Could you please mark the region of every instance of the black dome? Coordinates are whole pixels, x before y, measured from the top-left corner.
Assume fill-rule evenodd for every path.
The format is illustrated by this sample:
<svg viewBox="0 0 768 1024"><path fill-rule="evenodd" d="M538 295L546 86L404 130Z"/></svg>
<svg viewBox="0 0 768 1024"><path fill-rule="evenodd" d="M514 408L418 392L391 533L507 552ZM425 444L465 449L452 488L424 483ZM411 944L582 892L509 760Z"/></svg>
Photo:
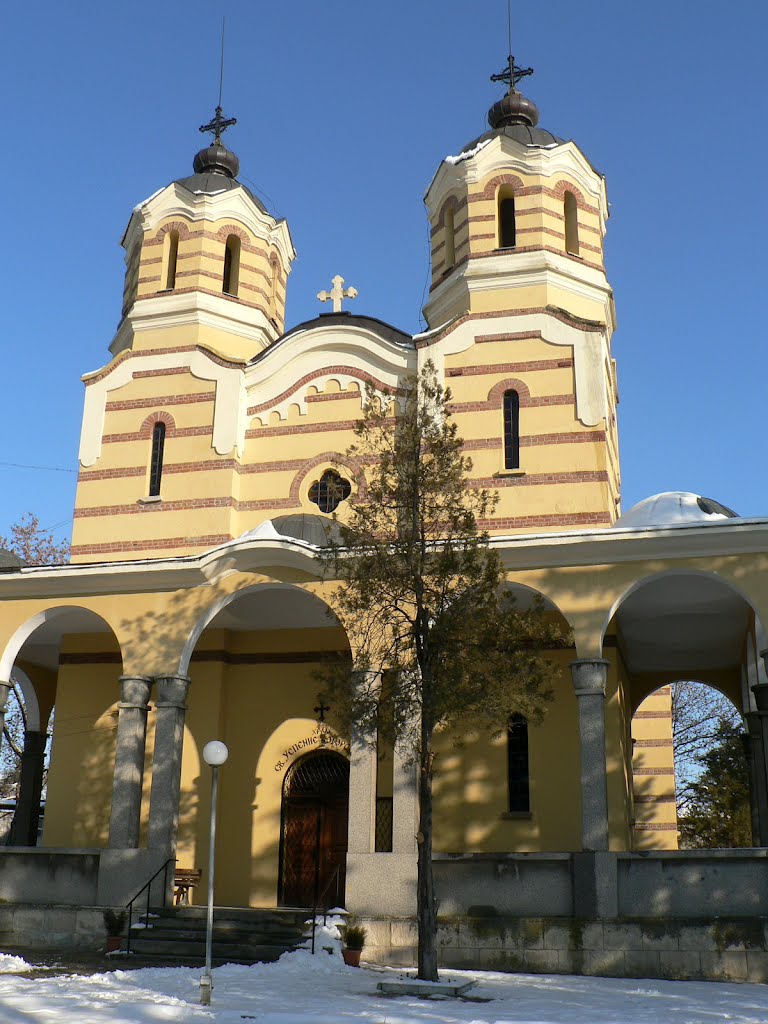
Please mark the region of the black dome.
<svg viewBox="0 0 768 1024"><path fill-rule="evenodd" d="M196 174L214 173L225 175L233 180L239 172L239 161L236 155L225 147L221 142L214 142L209 146L202 149L195 155L193 162L193 169Z"/></svg>

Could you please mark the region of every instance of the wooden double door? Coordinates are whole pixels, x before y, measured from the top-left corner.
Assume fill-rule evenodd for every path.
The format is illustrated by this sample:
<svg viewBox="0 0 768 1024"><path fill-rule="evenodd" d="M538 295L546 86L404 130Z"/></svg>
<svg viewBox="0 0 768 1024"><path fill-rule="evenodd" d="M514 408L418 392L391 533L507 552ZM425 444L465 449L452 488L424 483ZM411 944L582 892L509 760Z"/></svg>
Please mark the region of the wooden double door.
<svg viewBox="0 0 768 1024"><path fill-rule="evenodd" d="M286 775L283 790L281 832L279 905L310 908L317 902L320 910L344 905L349 795L349 762L337 753L323 751L306 756L291 766Z"/></svg>

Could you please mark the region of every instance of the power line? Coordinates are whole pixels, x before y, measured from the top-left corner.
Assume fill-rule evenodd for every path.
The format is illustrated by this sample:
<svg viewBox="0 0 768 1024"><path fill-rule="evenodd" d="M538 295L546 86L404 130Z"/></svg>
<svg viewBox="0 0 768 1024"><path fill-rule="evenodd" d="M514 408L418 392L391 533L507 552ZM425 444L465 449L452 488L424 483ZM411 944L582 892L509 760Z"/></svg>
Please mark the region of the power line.
<svg viewBox="0 0 768 1024"><path fill-rule="evenodd" d="M77 472L76 470L69 468L44 466L25 464L21 464L10 462L1 461L0 466L28 469L42 471L51 471L71 473Z"/></svg>

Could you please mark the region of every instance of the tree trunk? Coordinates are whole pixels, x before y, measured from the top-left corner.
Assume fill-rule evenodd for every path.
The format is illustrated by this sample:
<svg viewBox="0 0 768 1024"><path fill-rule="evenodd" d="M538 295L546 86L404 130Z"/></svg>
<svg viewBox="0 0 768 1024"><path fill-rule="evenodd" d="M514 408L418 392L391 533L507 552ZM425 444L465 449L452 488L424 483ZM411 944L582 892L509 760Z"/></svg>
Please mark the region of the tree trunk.
<svg viewBox="0 0 768 1024"><path fill-rule="evenodd" d="M418 943L418 979L428 981L438 981L437 950L437 909L435 900L432 857L432 754L431 750L432 730L422 719L419 773L419 817L417 897Z"/></svg>

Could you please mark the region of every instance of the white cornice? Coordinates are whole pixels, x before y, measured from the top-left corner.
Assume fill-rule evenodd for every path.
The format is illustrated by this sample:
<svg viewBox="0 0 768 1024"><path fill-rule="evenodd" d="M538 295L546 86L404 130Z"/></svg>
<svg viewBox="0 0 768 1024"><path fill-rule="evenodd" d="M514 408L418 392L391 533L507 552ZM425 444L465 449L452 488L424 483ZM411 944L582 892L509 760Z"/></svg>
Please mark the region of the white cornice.
<svg viewBox="0 0 768 1024"><path fill-rule="evenodd" d="M204 351L196 349L191 351L138 353L115 363L101 376L93 381L94 374L87 375L84 379L88 384L85 394L79 456L80 464L87 467L96 463L101 454L108 395L131 383L135 372L142 371L150 373L172 368L187 367L192 375L199 379L215 383L212 445L218 454L225 455L235 450L243 452L246 427L243 414L245 399L242 368L219 364Z"/></svg>
<svg viewBox="0 0 768 1024"><path fill-rule="evenodd" d="M604 234L609 211L604 177L593 169L576 144L570 141L550 148L528 146L502 135L497 135L473 156L458 163L442 161L423 198L433 219L447 195L453 192L459 194L498 171L510 171L552 179L564 174L572 178L594 202L600 211L601 229Z"/></svg>
<svg viewBox="0 0 768 1024"><path fill-rule="evenodd" d="M322 390L326 379L336 379L344 389L352 381L364 381L369 373L379 379L389 388L396 389L402 374L415 371L417 358L415 350L401 346L352 321L349 325L332 324L315 326L289 335L270 348L245 370L249 405L261 405L274 399L275 403L259 415L267 417L275 410L285 419L289 406L298 404L301 414L306 414L306 387L294 391L296 381L315 371L339 364L349 366L355 373L328 372L313 380L312 384ZM288 391L288 397L282 397Z"/></svg>
<svg viewBox="0 0 768 1024"><path fill-rule="evenodd" d="M140 332L182 326L202 325L234 335L263 346L273 339L275 334L274 327L262 311L221 296L198 291L180 293L172 292L154 297L138 299L121 323L109 347L114 356L130 346L134 335Z"/></svg>
<svg viewBox="0 0 768 1024"><path fill-rule="evenodd" d="M259 572L268 568L303 572L308 582L322 579L317 550L302 542L287 538L250 538L229 543L195 556L137 561L76 564L53 567L27 567L16 572L0 574L0 600L94 596L128 593L173 591L205 586L231 572ZM768 554L768 518L753 518L705 524L683 524L665 527L634 529L616 529L494 537L489 542L499 553L507 571L631 563L763 553Z"/></svg>
<svg viewBox="0 0 768 1024"><path fill-rule="evenodd" d="M454 313L456 291L465 289L469 292L495 291L542 286L554 287L602 306L609 339L615 327L612 291L604 273L565 256L543 250L525 253L497 253L464 261L436 286L424 308L425 317L429 323L445 321Z"/></svg>
<svg viewBox="0 0 768 1024"><path fill-rule="evenodd" d="M173 182L134 210L122 241L125 248L130 251L135 239L148 232L153 234L163 221L176 216L188 222L233 220L245 227L253 236L276 248L280 253L285 270L290 271L290 264L296 255L286 220L277 221L258 207L243 188L235 188L212 195L191 193L177 182Z"/></svg>

